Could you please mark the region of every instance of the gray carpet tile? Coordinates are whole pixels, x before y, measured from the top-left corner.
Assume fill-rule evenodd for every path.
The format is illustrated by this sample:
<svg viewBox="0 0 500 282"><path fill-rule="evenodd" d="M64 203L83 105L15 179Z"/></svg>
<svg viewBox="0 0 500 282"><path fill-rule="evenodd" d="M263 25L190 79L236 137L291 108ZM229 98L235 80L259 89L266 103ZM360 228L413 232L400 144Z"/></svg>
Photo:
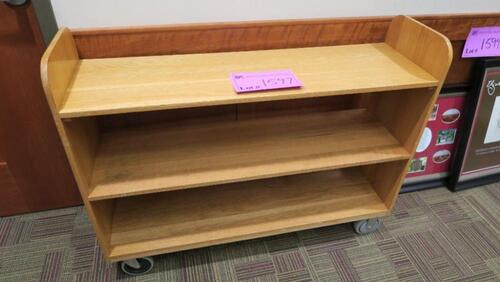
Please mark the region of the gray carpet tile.
<svg viewBox="0 0 500 282"><path fill-rule="evenodd" d="M392 214L384 218L378 232L362 236L354 234L349 224L333 226L187 251L155 256L155 267L151 273L137 277L130 277L120 272L116 264L107 263L102 256L94 234L83 207L78 207L0 218L0 281L221 281L500 281L500 182L457 193L452 193L443 188L400 195Z"/></svg>

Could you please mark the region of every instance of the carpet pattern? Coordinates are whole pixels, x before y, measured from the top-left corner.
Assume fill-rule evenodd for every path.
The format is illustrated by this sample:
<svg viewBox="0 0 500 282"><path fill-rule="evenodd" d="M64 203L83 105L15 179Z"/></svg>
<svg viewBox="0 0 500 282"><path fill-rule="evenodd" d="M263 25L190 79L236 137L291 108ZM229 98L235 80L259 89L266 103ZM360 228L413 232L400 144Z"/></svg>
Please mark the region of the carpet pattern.
<svg viewBox="0 0 500 282"><path fill-rule="evenodd" d="M0 281L233 281L500 281L500 183L452 194L443 188L401 195L392 214L383 218L381 228L375 233L363 236L355 235L348 224L328 227L159 256L155 257L155 268L151 273L138 277L130 277L121 273L115 264L108 264L102 257L92 229L82 207L71 208L4 218L0 218Z"/></svg>

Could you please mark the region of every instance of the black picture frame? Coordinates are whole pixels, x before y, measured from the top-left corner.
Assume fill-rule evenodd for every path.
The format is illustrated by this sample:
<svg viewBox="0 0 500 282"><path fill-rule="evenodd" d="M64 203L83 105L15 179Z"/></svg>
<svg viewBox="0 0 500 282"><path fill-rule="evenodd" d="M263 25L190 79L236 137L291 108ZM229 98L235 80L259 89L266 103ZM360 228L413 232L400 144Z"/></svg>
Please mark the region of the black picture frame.
<svg viewBox="0 0 500 282"><path fill-rule="evenodd" d="M500 68L500 58L487 58L477 60L473 69L473 84L470 92L466 99L466 106L464 112L464 121L463 128L459 134L457 147L455 153L454 161L451 168L447 186L452 191L458 191L495 182L500 181L500 173L496 173L483 176L479 176L468 180L460 180L462 169L467 156L466 155L469 140L474 129L474 120L476 116L478 104L482 93L483 80L485 77L485 73L491 68Z"/></svg>

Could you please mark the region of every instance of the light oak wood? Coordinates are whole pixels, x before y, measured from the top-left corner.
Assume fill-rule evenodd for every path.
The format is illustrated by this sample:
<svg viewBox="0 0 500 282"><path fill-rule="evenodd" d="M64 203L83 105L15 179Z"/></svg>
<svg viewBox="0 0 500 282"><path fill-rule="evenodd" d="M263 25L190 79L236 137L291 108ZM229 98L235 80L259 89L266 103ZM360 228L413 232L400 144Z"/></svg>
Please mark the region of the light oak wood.
<svg viewBox="0 0 500 282"><path fill-rule="evenodd" d="M41 71L45 92L50 91L50 95L46 95L49 102L55 106L58 111L66 99L67 90L71 83L74 74L80 62L76 49L74 41L70 31L66 28L62 28L57 34L52 42L56 43L50 45L42 58Z"/></svg>
<svg viewBox="0 0 500 282"><path fill-rule="evenodd" d="M47 97L90 218L107 259L116 260L193 248L384 215L393 207L410 159L449 68L452 52L448 39L408 17L394 18L384 43L344 46L192 55L80 60L68 30L61 29L42 59L42 76ZM247 71L292 68L306 86L302 89L235 95L229 83L228 74L232 71ZM148 111L195 107L210 106L194 113L200 117L211 117L204 122L192 122L183 114L175 122L175 112L163 111L167 123L153 124L158 117L146 115ZM132 120L135 112L142 112L138 122L104 124L95 115L122 114ZM275 102L274 106L243 103L312 98L306 109L287 110L295 105L289 101ZM211 107L221 105L226 113L224 117L213 115ZM218 187L200 187L224 183Z"/></svg>
<svg viewBox="0 0 500 282"><path fill-rule="evenodd" d="M356 108L360 108L357 104L360 94L356 95L347 95L324 97L301 99L286 100L267 102L248 103L236 105L237 109L237 119L241 120L257 118L265 118L281 116L296 116L313 113L346 110Z"/></svg>
<svg viewBox="0 0 500 282"><path fill-rule="evenodd" d="M201 126L167 127L160 125L128 129L104 134L97 155L92 184L93 188L89 196L90 200L95 200L226 183L345 167L404 159L409 159L410 155L388 131L371 115L364 108L346 111L319 113L242 121L220 122Z"/></svg>
<svg viewBox="0 0 500 282"><path fill-rule="evenodd" d="M331 18L321 19L308 19L223 23L211 23L180 25L170 25L142 27L138 26L111 28L71 29L79 56L84 59L183 54L223 52L327 46L383 42L393 16L380 17ZM492 13L468 14L441 14L414 16L412 17L441 33L450 39L454 50L452 63L443 87L466 86L471 84L473 59L461 59L461 52L471 27L491 26L500 25L500 13ZM113 124L124 124L143 121L142 116L136 116L132 119L122 115L100 116L106 124L109 118ZM312 99L296 99L293 107L302 108ZM167 111L158 111L154 112L146 112L150 118L156 114L161 118ZM266 102L266 108L270 108L275 104L284 101ZM191 108L188 110L207 109L216 112L212 107ZM241 107L249 104L237 105L239 116ZM245 38L245 40L232 40L235 38ZM323 103L316 103L320 108Z"/></svg>
<svg viewBox="0 0 500 282"><path fill-rule="evenodd" d="M80 57L85 59L119 57L162 55L239 51L250 50L276 49L357 44L383 42L393 16L370 17L307 19L232 22L132 27L98 28L72 30ZM454 58L444 86L469 86L472 82L471 74L475 59L461 59L461 52L471 27L496 26L500 25L500 13L480 13L417 15L412 17L443 34L451 40L454 50ZM233 40L236 38L244 38L244 40Z"/></svg>
<svg viewBox="0 0 500 282"><path fill-rule="evenodd" d="M380 120L392 135L410 152L414 152L415 139L418 141L422 122L426 120L427 114L422 114L422 109L426 109L429 104L433 104L436 88L426 88L422 89L416 89L400 91L396 91L381 93L375 93L362 96L361 100L365 103L359 106L366 108Z"/></svg>
<svg viewBox="0 0 500 282"><path fill-rule="evenodd" d="M405 146L409 151L414 152L427 121L433 106L439 94L453 57L453 51L450 41L441 34L418 22L408 17L400 16L395 18L388 31L386 39L386 43L393 47L399 52L431 74L440 81L436 88L430 89L433 93L433 96L423 93L420 95L415 95L410 102L406 97L399 96L400 99L392 99L393 103L393 109L400 107L415 111L414 117L418 117L417 121L410 119L401 119L398 127L391 128L393 133L397 137L400 130L413 129L405 136L407 140L404 141ZM383 119L382 115L388 115L388 112L379 111L378 117ZM420 109L422 114L418 115L416 109ZM387 99L385 96L380 99ZM419 92L419 90L413 90ZM406 122L406 124L400 124Z"/></svg>
<svg viewBox="0 0 500 282"><path fill-rule="evenodd" d="M380 163L368 166L364 168L365 173L373 188L389 210L392 210L395 203L408 168L408 161L395 161L397 162L384 163Z"/></svg>
<svg viewBox="0 0 500 282"><path fill-rule="evenodd" d="M82 60L72 84L68 90L68 98L59 113L63 118L192 107L314 97L436 86L438 81L409 60L384 43L358 45L240 52L161 56ZM229 80L230 72L274 70L291 69L304 84L303 89L264 92L257 94L236 95Z"/></svg>
<svg viewBox="0 0 500 282"><path fill-rule="evenodd" d="M372 94L365 101L370 101L366 105L369 110L376 116L407 151L414 152L422 130L426 123L428 115L426 111L433 105L436 97L435 88L430 89L408 90L388 93ZM401 162L393 162L386 164L376 164L367 168L367 176L375 190L384 201L390 209L394 204L405 176L408 165L407 161Z"/></svg>
<svg viewBox="0 0 500 282"><path fill-rule="evenodd" d="M299 175L226 185L204 189L196 189L177 191L155 195L117 199L113 222L111 260L122 260L128 258L176 251L300 230L351 221L356 219L386 215L388 210L358 168L327 172Z"/></svg>
<svg viewBox="0 0 500 282"><path fill-rule="evenodd" d="M450 41L443 35L409 17L398 16L392 22L387 33L385 42L439 80L439 84L434 88L406 90L402 93L387 95L380 95L378 99L373 99L367 108L383 122L387 128L401 143L410 152L415 152L418 143L441 89L452 61L453 51ZM389 164L379 164L368 167L367 173L368 177L378 194L384 201L389 209L393 207L402 184L410 161L405 164L401 161ZM400 174L394 172L403 170Z"/></svg>
<svg viewBox="0 0 500 282"><path fill-rule="evenodd" d="M79 64L79 59L71 33L68 29L62 28L56 35L44 54L41 60L41 72L42 82L47 100L51 109L57 129L67 156L90 220L92 223L102 250L106 256L110 252L110 243L111 221L113 202L100 203L93 205L89 203L87 195L90 189L90 182L92 175L98 139L98 133L96 124L94 119L81 119L73 121L63 122L58 113L60 107L66 98L67 90L72 81L75 72Z"/></svg>
<svg viewBox="0 0 500 282"><path fill-rule="evenodd" d="M386 36L385 42L403 55L439 80L442 84L447 73L453 57L453 52L450 40L440 33L409 17L405 16L398 16L393 19Z"/></svg>
<svg viewBox="0 0 500 282"><path fill-rule="evenodd" d="M87 208L87 211L93 221L94 228L98 236L105 253L109 253L110 249L110 240L112 215L114 202L108 202L90 203L88 197L89 192L91 189L91 182L93 175L97 149L100 137L95 118L67 120L62 122L62 129L67 140L68 147L67 149L70 153L72 157L72 163L75 171L75 175L79 180L79 185L84 202Z"/></svg>
<svg viewBox="0 0 500 282"><path fill-rule="evenodd" d="M68 140L68 144L75 160L75 165L78 167L77 170L81 176L81 181L84 182L84 187L90 187L94 167L94 163L96 155L96 151L99 141L99 134L96 122L94 118L83 119L67 120L62 123L65 134ZM87 195L89 191L89 188L85 188L82 192Z"/></svg>

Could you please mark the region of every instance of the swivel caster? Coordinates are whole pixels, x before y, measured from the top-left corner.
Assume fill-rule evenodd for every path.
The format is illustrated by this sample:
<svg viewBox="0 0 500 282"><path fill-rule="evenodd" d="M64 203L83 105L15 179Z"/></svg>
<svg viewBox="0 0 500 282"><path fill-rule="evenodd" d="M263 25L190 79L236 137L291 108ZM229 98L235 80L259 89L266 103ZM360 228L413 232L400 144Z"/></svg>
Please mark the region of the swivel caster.
<svg viewBox="0 0 500 282"><path fill-rule="evenodd" d="M148 272L152 269L154 265L154 261L153 258L149 257L144 257L142 258L132 259L124 261L119 262L120 269L125 273L132 276L140 275L144 274Z"/></svg>
<svg viewBox="0 0 500 282"><path fill-rule="evenodd" d="M353 228L355 232L355 233L360 234L362 235L371 233L377 231L380 225L380 219L378 218L371 218L373 219L368 219L364 220L356 221L352 223Z"/></svg>

